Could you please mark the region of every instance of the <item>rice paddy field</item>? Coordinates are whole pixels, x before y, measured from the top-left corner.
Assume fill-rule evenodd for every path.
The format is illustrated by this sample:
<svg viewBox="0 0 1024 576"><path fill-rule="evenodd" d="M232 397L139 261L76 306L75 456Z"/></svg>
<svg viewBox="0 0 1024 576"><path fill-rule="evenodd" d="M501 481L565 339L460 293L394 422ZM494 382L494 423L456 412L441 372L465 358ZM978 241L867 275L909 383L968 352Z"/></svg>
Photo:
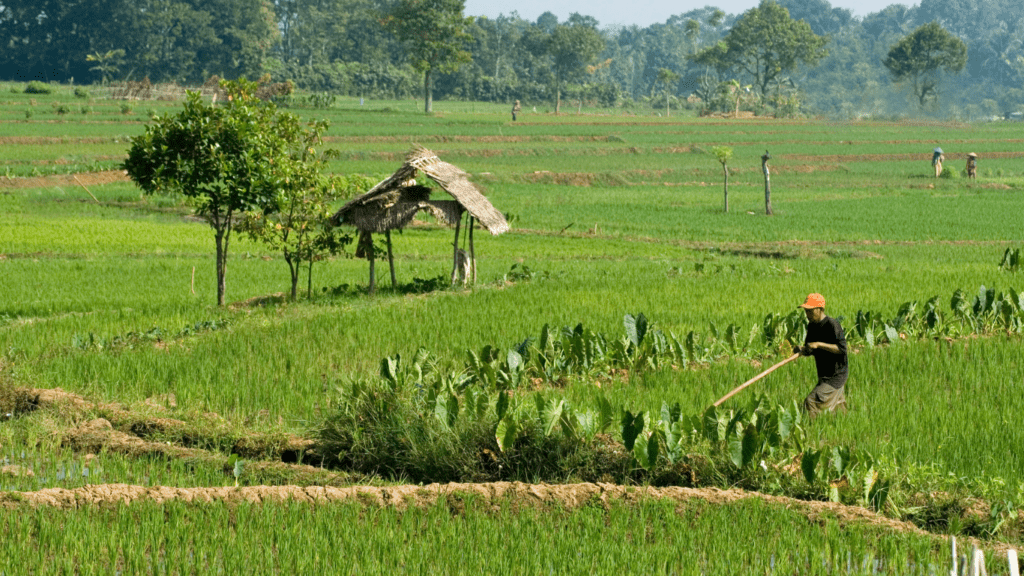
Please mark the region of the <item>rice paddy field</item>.
<svg viewBox="0 0 1024 576"><path fill-rule="evenodd" d="M84 574L313 573L946 574L950 568L948 535L961 535L986 550L991 573L1006 573L1006 550L1024 544L1018 507L1024 506L1024 345L1019 324L868 343L853 336L847 412L803 423L802 453L842 446L872 454L875 471L912 484L864 519L834 508L807 511L816 496L784 481L771 492L794 500L635 497L601 500L499 498L483 502L455 493L422 505L401 506L355 498L340 502L264 497L175 497L95 502L77 492L99 486L189 489L302 486L406 486L411 478L334 468L296 456L357 383L379 379L382 358L429 352L436 368L464 377L467 351L508 350L550 328L578 326L621 340L624 316L641 314L662 333L706 339L732 325L745 337L759 331L767 314L789 315L810 291L822 293L850 336L860 311L893 318L906 302L935 302L947 316L957 289L972 297L983 287L1011 295L1024 286L1024 272L999 265L1005 252L1024 248L1024 143L1019 125L665 117L592 109L558 116L530 110L512 124L505 106L438 101L434 116L422 115L419 102L366 102L340 98L331 109L293 108L302 117L330 119L326 145L341 152L329 171L384 179L416 144L463 168L511 223L511 232L495 237L476 230L478 283L468 288L411 289L451 273L452 232L426 219L393 236L399 290L378 264L379 292L367 295L367 261L340 255L313 267L313 296L288 303L289 274L281 255L238 234L231 239L225 308L216 307L213 233L175 196L146 196L118 169L133 136L141 134L151 115L175 113L180 102L114 102L96 88L83 98L64 85L49 95L27 95L16 84L0 86L0 485L0 574ZM610 404L654 417L667 404L693 415L790 351L777 341L770 347L725 350L644 370L582 371L551 381L537 377L527 392L563 399L580 411ZM812 361L786 365L726 406L739 407L756 394L784 406L801 401L815 383ZM980 155L978 179L932 177L929 160L936 145L959 174L970 151ZM729 212L723 212L723 169L709 150L730 145ZM766 216L760 156L769 150L774 216ZM580 477L536 475L545 485L580 481ZM928 517L938 500L959 508ZM621 445L616 419L608 441ZM641 475L632 488L658 482Z"/></svg>

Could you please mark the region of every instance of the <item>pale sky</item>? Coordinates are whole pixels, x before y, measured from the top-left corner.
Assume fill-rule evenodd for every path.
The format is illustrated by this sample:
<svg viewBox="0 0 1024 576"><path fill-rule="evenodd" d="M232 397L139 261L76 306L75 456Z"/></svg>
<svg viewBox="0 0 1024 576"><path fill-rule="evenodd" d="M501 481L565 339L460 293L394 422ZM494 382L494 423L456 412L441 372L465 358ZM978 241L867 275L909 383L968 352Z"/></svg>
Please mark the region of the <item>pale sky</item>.
<svg viewBox="0 0 1024 576"><path fill-rule="evenodd" d="M726 13L737 15L759 4L759 0L627 0L597 2L581 0L563 0L555 2L548 0L518 0L514 1L482 0L465 0L464 15L469 16L484 16L494 18L503 13L508 15L515 9L523 19L534 21L543 13L549 11L556 15L560 22L566 20L571 13L575 12L596 18L601 28L616 25L627 25L636 24L642 27L665 22L670 16L680 14L709 5L720 8ZM906 0L829 0L833 7L848 8L857 18L876 12L892 4L918 5L920 1Z"/></svg>

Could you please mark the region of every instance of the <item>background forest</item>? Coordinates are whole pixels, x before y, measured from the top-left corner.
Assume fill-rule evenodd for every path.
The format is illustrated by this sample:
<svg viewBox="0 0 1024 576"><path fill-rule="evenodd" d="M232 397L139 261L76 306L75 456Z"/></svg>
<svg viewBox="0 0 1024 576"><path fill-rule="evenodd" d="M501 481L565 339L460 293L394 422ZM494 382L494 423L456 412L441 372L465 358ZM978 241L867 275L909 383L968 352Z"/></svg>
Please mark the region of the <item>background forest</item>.
<svg viewBox="0 0 1024 576"><path fill-rule="evenodd" d="M758 113L827 115L840 118L922 116L975 120L1005 117L1022 110L1024 93L1024 6L1013 0L923 0L916 8L898 4L860 18L823 0L777 0L794 20L804 20L815 34L826 38L825 55L812 64L803 61L775 76L766 89L758 89L758 79L741 68L719 69L694 56L717 46L744 15L725 13L711 6L682 13L652 26L603 27L592 17L575 13L563 23L549 12L530 22L513 11L494 19L465 15L463 51L470 57L453 71L437 68L432 74L433 98L507 102L520 99L525 107L552 112L559 92L564 106L589 105L670 111L680 107L727 111L737 107ZM291 80L298 88L320 93L388 99L422 98L424 78L416 50L397 37L387 20L401 0L4 0L0 8L0 80L57 82L83 84L136 80L196 85L212 76L257 78L269 73L275 81ZM966 67L955 73L937 71L935 96L922 103L910 81L897 82L883 62L892 47L919 27L933 21L967 45ZM461 16L461 0L440 0Z"/></svg>

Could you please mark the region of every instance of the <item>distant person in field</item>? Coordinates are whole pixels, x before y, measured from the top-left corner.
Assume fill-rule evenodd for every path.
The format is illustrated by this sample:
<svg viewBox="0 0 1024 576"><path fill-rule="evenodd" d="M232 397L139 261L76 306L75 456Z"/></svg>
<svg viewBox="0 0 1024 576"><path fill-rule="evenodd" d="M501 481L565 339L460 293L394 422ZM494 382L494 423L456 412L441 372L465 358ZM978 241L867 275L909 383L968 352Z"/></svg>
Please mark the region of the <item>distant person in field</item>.
<svg viewBox="0 0 1024 576"><path fill-rule="evenodd" d="M933 155L932 164L934 168L936 178L940 177L942 170L942 164L944 160L943 152L941 148L934 148Z"/></svg>
<svg viewBox="0 0 1024 576"><path fill-rule="evenodd" d="M818 377L816 386L805 399L804 406L811 419L823 412L831 412L839 409L846 412L846 401L844 389L848 376L847 341L842 327L838 321L825 314L825 298L820 294L814 293L809 295L800 307L804 309L808 322L806 339L803 346L794 348L793 353L814 357Z"/></svg>
<svg viewBox="0 0 1024 576"><path fill-rule="evenodd" d="M966 169L968 178L972 179L976 179L977 169L977 154L972 152L968 154Z"/></svg>
<svg viewBox="0 0 1024 576"><path fill-rule="evenodd" d="M515 121L517 120L517 116L521 109L520 101L516 99L511 111L512 115L512 120Z"/></svg>

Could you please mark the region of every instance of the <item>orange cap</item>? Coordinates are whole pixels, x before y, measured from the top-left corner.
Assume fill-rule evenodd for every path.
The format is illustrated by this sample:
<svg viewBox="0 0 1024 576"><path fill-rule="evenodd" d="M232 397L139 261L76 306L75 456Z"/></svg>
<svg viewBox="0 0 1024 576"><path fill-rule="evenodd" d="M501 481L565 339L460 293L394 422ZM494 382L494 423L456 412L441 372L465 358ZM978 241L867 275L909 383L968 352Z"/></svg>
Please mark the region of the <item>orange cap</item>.
<svg viewBox="0 0 1024 576"><path fill-rule="evenodd" d="M798 307L807 309L818 308L825 308L825 299L821 294L813 293L808 295L804 303Z"/></svg>

